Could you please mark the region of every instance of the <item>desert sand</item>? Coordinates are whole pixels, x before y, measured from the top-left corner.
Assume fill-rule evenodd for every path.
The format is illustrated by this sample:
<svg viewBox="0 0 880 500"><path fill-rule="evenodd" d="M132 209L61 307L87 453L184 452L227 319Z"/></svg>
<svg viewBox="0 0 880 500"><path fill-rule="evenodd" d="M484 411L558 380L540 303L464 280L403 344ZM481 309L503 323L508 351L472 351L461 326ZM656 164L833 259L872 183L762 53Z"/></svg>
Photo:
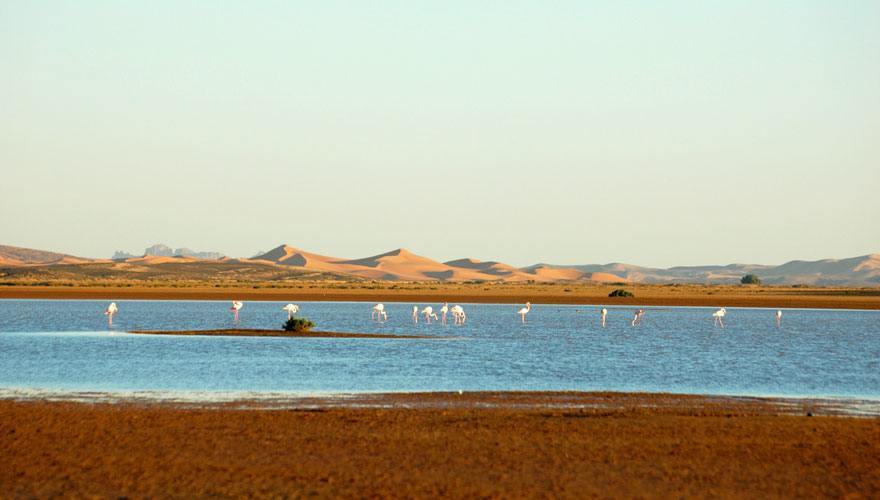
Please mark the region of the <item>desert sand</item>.
<svg viewBox="0 0 880 500"><path fill-rule="evenodd" d="M785 405L758 399L609 393L480 393L476 394L421 394L370 396L361 408L348 403L298 405L290 408L262 408L257 404L238 403L203 407L169 404L98 404L0 401L0 489L5 496L152 497L255 496L384 497L713 497L736 498L798 497L875 498L880 494L880 419L833 416L808 416L810 402Z"/></svg>

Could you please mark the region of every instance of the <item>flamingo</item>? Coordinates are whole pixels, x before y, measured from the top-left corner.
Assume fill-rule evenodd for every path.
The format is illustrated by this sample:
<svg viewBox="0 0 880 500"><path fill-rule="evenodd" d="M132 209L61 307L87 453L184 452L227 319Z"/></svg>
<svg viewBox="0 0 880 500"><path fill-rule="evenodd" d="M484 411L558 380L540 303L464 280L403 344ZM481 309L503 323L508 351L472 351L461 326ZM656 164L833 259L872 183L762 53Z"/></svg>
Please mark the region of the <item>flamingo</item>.
<svg viewBox="0 0 880 500"><path fill-rule="evenodd" d="M112 327L113 316L118 312L118 308L115 302L111 302L108 306L106 310L104 311L104 315L108 316L108 325Z"/></svg>
<svg viewBox="0 0 880 500"><path fill-rule="evenodd" d="M712 314L714 321L714 325L720 325L724 329L723 319L726 314L726 309L722 307L716 311Z"/></svg>
<svg viewBox="0 0 880 500"><path fill-rule="evenodd" d="M295 304L290 303L285 306L281 309L288 313L288 320L292 319L294 315L298 312L299 308L299 306Z"/></svg>
<svg viewBox="0 0 880 500"><path fill-rule="evenodd" d="M441 323L444 325L448 324L447 323L447 314L449 310L448 303L444 303L444 305L440 308L441 318Z"/></svg>
<svg viewBox="0 0 880 500"><path fill-rule="evenodd" d="M387 320L387 312L385 311L385 307L383 303L379 303L373 306L371 315L371 319L374 319L378 321Z"/></svg>
<svg viewBox="0 0 880 500"><path fill-rule="evenodd" d="M631 323L631 326L635 326L642 323L641 322L642 318L644 314L644 310L640 309L635 312L633 319Z"/></svg>
<svg viewBox="0 0 880 500"><path fill-rule="evenodd" d="M232 303L230 310L234 311L234 320L237 324L239 320L239 312L242 307L243 307L243 303L239 301L233 300Z"/></svg>
<svg viewBox="0 0 880 500"><path fill-rule="evenodd" d="M436 321L438 318L437 314L433 312L433 308L431 306L427 306L422 310L422 314L425 316L425 320L427 324L430 324L432 318Z"/></svg>
<svg viewBox="0 0 880 500"><path fill-rule="evenodd" d="M777 310L776 313L775 318L776 316L776 323L777 327L780 327L781 325L782 316L782 312L781 310Z"/></svg>
<svg viewBox="0 0 880 500"><path fill-rule="evenodd" d="M412 311L412 319L414 324L417 324L418 322L418 306L415 306L414 304Z"/></svg>
<svg viewBox="0 0 880 500"><path fill-rule="evenodd" d="M529 302L527 302L525 307L520 309L517 313L517 314L521 315L522 323L525 324L525 317L530 311L531 306Z"/></svg>
<svg viewBox="0 0 880 500"><path fill-rule="evenodd" d="M463 325L466 320L466 315L463 308L459 305L455 305L449 310L452 312L454 320L454 324L459 325Z"/></svg>
<svg viewBox="0 0 880 500"><path fill-rule="evenodd" d="M606 324L607 309L603 307L601 310L601 326L604 328Z"/></svg>

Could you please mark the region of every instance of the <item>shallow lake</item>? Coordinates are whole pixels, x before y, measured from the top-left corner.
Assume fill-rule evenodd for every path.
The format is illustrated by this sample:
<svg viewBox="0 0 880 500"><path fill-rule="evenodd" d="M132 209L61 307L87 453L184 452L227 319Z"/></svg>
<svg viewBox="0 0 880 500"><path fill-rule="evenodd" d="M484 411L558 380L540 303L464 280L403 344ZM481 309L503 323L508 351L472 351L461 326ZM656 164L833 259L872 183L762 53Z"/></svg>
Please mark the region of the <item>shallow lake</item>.
<svg viewBox="0 0 880 500"><path fill-rule="evenodd" d="M782 325L777 329L772 309L728 308L725 328L714 326L710 308L648 307L641 326L631 326L634 307L610 307L605 329L599 325L599 306L536 305L522 325L515 305L463 304L469 317L465 326L411 323L411 303L387 303L388 322L371 321L371 303L300 302L300 316L315 321L319 330L346 332L419 333L438 337L427 339L324 339L137 335L124 333L129 330L233 328L228 301L117 301L119 309L111 329L103 312L109 301L59 300L0 300L0 390L8 394L84 392L190 394L211 398L223 395L308 394L363 392L513 390L602 390L747 395L880 398L880 311L784 309ZM286 317L282 302L247 302L239 315L241 328L280 328Z"/></svg>

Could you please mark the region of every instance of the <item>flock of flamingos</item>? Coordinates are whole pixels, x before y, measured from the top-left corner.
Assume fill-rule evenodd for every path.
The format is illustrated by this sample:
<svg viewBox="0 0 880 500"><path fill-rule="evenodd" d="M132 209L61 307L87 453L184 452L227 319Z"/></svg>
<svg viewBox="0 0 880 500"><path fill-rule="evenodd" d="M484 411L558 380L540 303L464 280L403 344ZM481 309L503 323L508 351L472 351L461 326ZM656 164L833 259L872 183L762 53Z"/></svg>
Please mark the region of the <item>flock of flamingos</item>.
<svg viewBox="0 0 880 500"><path fill-rule="evenodd" d="M442 325L447 325L447 315L452 314L454 325L463 325L468 318L462 306L456 305L450 307L447 302L439 310L439 315L435 313L432 306L426 306L420 312L418 306L414 305L412 309L412 318L413 324L418 324L420 316L424 316L425 323L430 324L432 320L440 321ZM384 304L378 303L372 307L371 319L380 323L387 321L388 317ZM727 311L722 307L712 314L715 325L724 328L724 318ZM104 313L108 318L108 322L111 327L113 317L118 311L118 307L115 302L110 302ZM233 300L230 309L233 313L236 324L239 320L239 312L244 306L242 301ZM299 305L290 303L281 309L288 313L289 320L299 311ZM635 313L630 326L636 326L641 324L645 311L639 308ZM521 318L522 323L526 324L526 316L531 310L531 305L528 301L523 308L519 309L517 313ZM605 327L608 310L604 306L600 313L601 326ZM775 315L776 327L781 326L782 310L777 310Z"/></svg>

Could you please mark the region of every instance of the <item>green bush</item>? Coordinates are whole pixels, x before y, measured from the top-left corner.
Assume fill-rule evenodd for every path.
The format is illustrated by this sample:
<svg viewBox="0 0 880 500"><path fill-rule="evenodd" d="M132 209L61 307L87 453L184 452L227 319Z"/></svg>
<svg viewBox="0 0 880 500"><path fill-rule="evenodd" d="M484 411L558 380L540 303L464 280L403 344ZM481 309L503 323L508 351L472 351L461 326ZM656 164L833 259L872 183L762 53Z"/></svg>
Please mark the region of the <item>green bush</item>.
<svg viewBox="0 0 880 500"><path fill-rule="evenodd" d="M316 325L312 322L303 318L291 318L287 320L283 326L283 330L290 332L306 332Z"/></svg>
<svg viewBox="0 0 880 500"><path fill-rule="evenodd" d="M741 283L744 284L752 284L759 285L762 283L761 281L756 275L752 274L747 274L741 278Z"/></svg>
<svg viewBox="0 0 880 500"><path fill-rule="evenodd" d="M608 296L611 297L634 297L634 294L626 290L622 289L616 289L611 292L610 292Z"/></svg>

